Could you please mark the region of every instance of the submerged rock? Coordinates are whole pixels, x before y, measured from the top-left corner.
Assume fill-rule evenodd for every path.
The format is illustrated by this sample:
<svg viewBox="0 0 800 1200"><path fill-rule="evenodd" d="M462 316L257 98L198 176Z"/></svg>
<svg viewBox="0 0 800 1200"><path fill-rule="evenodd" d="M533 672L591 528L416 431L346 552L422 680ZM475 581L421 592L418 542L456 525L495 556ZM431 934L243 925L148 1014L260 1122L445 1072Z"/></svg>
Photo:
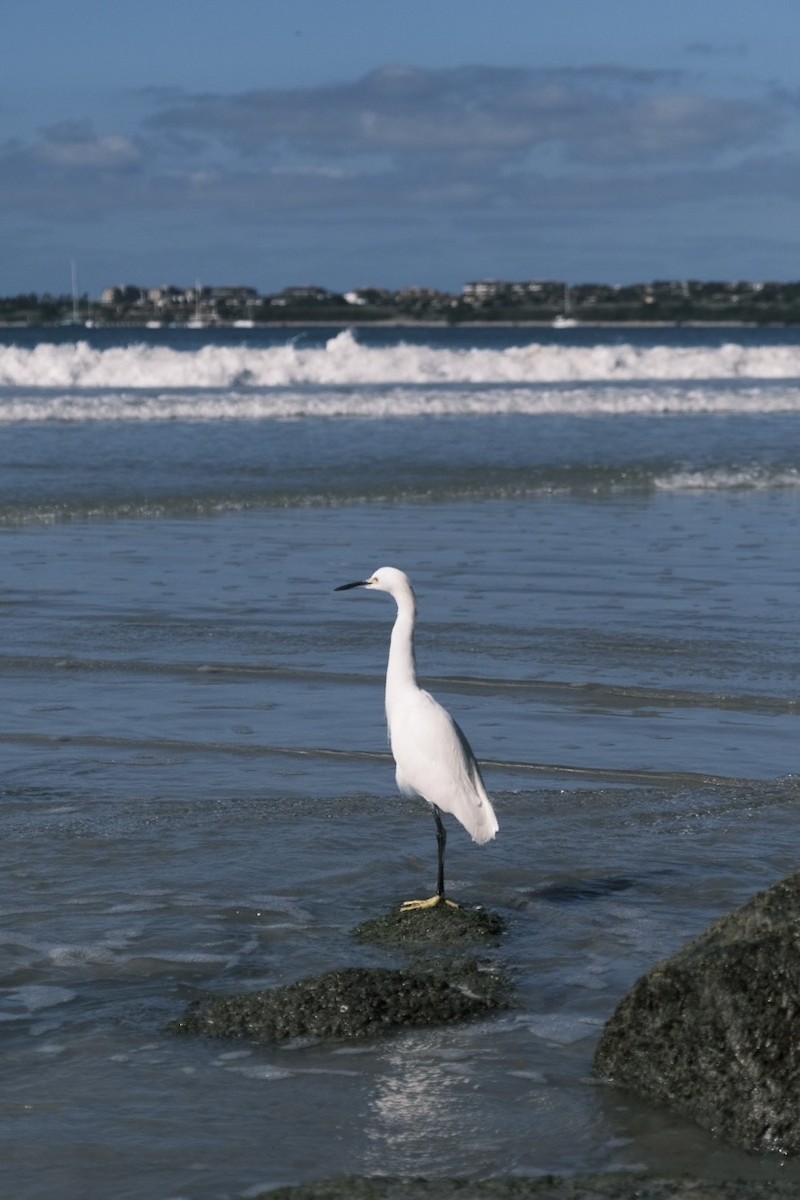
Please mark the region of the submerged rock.
<svg viewBox="0 0 800 1200"><path fill-rule="evenodd" d="M479 941L488 942L497 940L505 929L502 918L479 907L451 907L447 905L439 905L433 909L404 911L396 908L384 916L364 922L353 930L353 934L359 941L388 946L419 946L423 944L448 947Z"/></svg>
<svg viewBox="0 0 800 1200"><path fill-rule="evenodd" d="M382 968L346 968L264 991L223 996L204 1003L195 1002L171 1028L177 1033L274 1043L309 1037L325 1039L365 1039L403 1027L418 1027L474 1018L509 1006L510 987L498 974L470 961L440 963L417 970L397 970Z"/></svg>
<svg viewBox="0 0 800 1200"><path fill-rule="evenodd" d="M548 1176L533 1178L500 1178L485 1180L404 1178L400 1177L355 1177L284 1187L261 1194L256 1200L798 1200L798 1185L770 1182L712 1182L688 1178L670 1179L637 1173L610 1173L570 1177Z"/></svg>
<svg viewBox="0 0 800 1200"><path fill-rule="evenodd" d="M595 1053L596 1072L656 1103L666 1105L740 1148L800 1154L800 874L795 874L712 924L707 931L639 980L606 1025Z"/></svg>

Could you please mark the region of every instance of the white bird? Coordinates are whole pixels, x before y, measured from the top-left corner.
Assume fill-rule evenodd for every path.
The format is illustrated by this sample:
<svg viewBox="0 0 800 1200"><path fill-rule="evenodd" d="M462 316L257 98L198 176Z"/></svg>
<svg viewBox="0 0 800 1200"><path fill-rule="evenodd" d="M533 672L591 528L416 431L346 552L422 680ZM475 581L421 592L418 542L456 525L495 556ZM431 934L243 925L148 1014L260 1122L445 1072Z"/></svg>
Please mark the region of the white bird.
<svg viewBox="0 0 800 1200"><path fill-rule="evenodd" d="M437 893L428 899L408 901L401 906L404 910L434 907L445 903L457 908L453 902L445 899L444 866L446 834L440 813L445 811L455 816L478 844L492 840L500 827L483 782L479 768L465 735L444 707L417 684L414 645L416 599L408 576L395 567L381 567L368 579L342 585L334 590L346 590L359 587L390 593L397 605L397 614L392 631L386 676L385 706L391 749L396 765L396 781L402 795L424 798L432 807L437 829L438 864Z"/></svg>

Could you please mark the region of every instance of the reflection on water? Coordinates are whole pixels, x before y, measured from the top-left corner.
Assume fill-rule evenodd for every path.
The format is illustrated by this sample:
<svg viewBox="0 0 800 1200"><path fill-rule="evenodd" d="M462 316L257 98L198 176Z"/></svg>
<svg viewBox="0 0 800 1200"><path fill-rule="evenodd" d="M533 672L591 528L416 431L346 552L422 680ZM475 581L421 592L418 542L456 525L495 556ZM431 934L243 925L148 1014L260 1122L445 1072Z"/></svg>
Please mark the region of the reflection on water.
<svg viewBox="0 0 800 1200"><path fill-rule="evenodd" d="M471 1161L481 1155L482 1145L488 1161L496 1149L496 1133L485 1126L487 1109L475 1065L484 1056L473 1040L468 1060L457 1033L436 1031L411 1038L403 1037L388 1045L383 1060L385 1067L377 1073L369 1108L371 1120L368 1129L368 1169L377 1173L385 1172L389 1163L393 1172L413 1174L422 1172L439 1174L458 1173L468 1147ZM482 1037L492 1039L492 1025L487 1023Z"/></svg>

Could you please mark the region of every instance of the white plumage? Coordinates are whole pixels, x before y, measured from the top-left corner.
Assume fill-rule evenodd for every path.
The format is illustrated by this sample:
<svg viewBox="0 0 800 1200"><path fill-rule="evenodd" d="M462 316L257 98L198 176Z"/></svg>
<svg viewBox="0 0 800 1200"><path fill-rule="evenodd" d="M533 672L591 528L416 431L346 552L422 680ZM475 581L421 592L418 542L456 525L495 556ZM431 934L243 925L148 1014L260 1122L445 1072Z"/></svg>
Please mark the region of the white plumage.
<svg viewBox="0 0 800 1200"><path fill-rule="evenodd" d="M452 813L478 844L492 840L498 830L498 822L484 785L479 768L465 735L444 707L417 683L414 647L416 608L415 596L408 576L395 567L381 567L368 579L340 586L339 591L359 587L390 593L397 605L397 616L392 630L386 677L386 715L398 786L402 794L422 797L432 805L437 826L438 858L438 885L436 895L428 900L407 902L404 908L429 907L446 902L444 892L444 863L445 833L439 812Z"/></svg>

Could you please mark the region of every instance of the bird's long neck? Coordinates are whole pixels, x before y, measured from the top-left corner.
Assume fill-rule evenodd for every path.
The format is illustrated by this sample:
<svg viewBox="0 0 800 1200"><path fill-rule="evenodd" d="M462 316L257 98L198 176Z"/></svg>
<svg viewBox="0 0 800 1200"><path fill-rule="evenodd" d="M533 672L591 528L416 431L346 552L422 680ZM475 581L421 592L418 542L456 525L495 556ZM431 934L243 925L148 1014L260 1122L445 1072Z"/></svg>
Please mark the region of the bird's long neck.
<svg viewBox="0 0 800 1200"><path fill-rule="evenodd" d="M417 687L414 647L414 632L416 609L414 594L410 587L395 597L398 609L391 635L390 646L386 677L386 708L388 716L396 699L409 687Z"/></svg>

